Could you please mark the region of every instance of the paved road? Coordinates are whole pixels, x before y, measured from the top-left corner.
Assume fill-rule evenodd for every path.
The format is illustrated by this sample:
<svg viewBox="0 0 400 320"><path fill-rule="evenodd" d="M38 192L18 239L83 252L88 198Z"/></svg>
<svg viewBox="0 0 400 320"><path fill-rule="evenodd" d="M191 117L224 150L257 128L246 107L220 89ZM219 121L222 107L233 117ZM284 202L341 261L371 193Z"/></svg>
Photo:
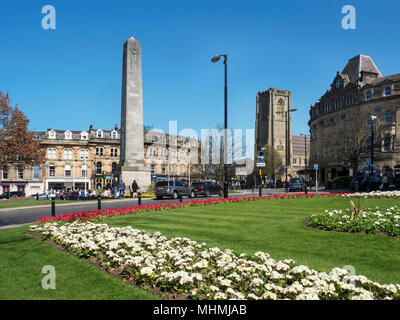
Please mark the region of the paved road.
<svg viewBox="0 0 400 320"><path fill-rule="evenodd" d="M32 223L43 216L51 216L51 205L39 205L41 206L36 206L13 208L8 208L0 209L0 230L6 229L17 226ZM61 201L56 201L56 214L70 213L77 212L84 210L97 210L97 201L93 201L73 203L64 203ZM102 209L127 207L128 206L137 205L138 201L137 199L123 199L119 200L102 200ZM151 198L142 198L142 204L151 204L163 202L168 202L175 201L170 199L158 200ZM245 190L238 194L230 194L230 196L252 196L250 195L258 196L258 189L255 189L253 193L252 190ZM265 195L280 194L285 193L283 189L263 189L261 194ZM199 197L195 199L208 199L203 197ZM218 198L216 196L208 198ZM182 199L186 201L187 197Z"/></svg>

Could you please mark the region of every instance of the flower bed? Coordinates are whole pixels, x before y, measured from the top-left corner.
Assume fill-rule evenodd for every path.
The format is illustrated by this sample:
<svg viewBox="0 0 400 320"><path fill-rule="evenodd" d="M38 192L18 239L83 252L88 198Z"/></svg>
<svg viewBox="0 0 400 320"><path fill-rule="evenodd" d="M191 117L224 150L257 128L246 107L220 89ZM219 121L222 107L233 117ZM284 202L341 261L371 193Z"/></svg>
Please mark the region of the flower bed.
<svg viewBox="0 0 400 320"><path fill-rule="evenodd" d="M335 210L331 211L325 210L325 212L313 215L307 219L308 224L313 227L320 227L326 230L331 230L349 232L381 233L382 233L392 236L400 236L400 208L394 206L387 209L379 209L379 207L360 210L360 212L356 213L349 209L343 210Z"/></svg>
<svg viewBox="0 0 400 320"><path fill-rule="evenodd" d="M367 198L383 199L387 198L388 199L399 199L400 197L400 191L373 191L371 192L366 192L346 193L342 194L343 197L350 198L362 198L369 199Z"/></svg>
<svg viewBox="0 0 400 320"><path fill-rule="evenodd" d="M310 193L306 194L302 193L286 195L270 195L259 197L239 197L219 198L203 200L194 200L182 202L156 203L158 204L125 207L116 209L110 209L87 211L83 211L75 213L65 213L61 215L42 217L37 220L37 223L44 223L52 221L61 223L66 222L70 222L75 220L84 221L99 220L108 217L132 214L137 214L145 212L150 212L187 207L191 207L207 205L213 205L231 202L253 201L271 199L289 199L309 197L320 196L333 196L342 195L342 193L330 193L332 194L324 193L318 194Z"/></svg>
<svg viewBox="0 0 400 320"><path fill-rule="evenodd" d="M139 285L146 285L157 289L160 293L175 293L191 299L359 299L400 299L400 285L383 285L369 280L363 276L348 275L346 269L334 268L329 274L314 270L302 265L294 266L294 261L290 259L279 261L272 259L267 253L259 252L249 257L244 254L238 256L228 249L223 251L217 248L207 248L205 243L200 244L187 238L174 238L169 240L158 232L151 234L131 227L113 228L105 224L82 223L76 222L62 224L52 223L38 224L30 226L30 232L44 239L50 239L72 253L100 264L110 272L116 272L125 279Z"/></svg>

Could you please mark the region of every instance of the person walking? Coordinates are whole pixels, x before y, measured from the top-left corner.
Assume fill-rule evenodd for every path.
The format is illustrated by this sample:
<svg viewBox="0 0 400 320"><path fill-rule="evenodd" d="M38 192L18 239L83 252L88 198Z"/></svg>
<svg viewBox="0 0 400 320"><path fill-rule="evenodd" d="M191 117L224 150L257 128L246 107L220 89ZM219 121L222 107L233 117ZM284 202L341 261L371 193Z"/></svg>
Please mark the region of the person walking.
<svg viewBox="0 0 400 320"><path fill-rule="evenodd" d="M386 191L388 187L388 180L389 180L387 175L385 174L382 179L382 191Z"/></svg>
<svg viewBox="0 0 400 320"><path fill-rule="evenodd" d="M119 185L119 195L122 199L124 197L125 189L125 184L122 180L121 178Z"/></svg>
<svg viewBox="0 0 400 320"><path fill-rule="evenodd" d="M117 177L116 176L112 182L112 194L113 192L112 197L115 198L116 198L116 196L118 189L119 186Z"/></svg>
<svg viewBox="0 0 400 320"><path fill-rule="evenodd" d="M136 180L134 180L131 187L132 187L132 191L134 196L138 195L137 194L137 191L139 188L137 184Z"/></svg>

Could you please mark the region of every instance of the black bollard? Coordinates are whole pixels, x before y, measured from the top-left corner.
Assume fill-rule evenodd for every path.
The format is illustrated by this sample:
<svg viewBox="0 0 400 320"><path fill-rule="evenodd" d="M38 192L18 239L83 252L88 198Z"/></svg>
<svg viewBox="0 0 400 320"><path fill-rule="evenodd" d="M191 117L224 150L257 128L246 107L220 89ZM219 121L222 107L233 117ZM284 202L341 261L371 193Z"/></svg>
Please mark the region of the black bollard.
<svg viewBox="0 0 400 320"><path fill-rule="evenodd" d="M138 192L138 205L141 205L141 199L142 201L141 197L142 198L141 196L141 192Z"/></svg>
<svg viewBox="0 0 400 320"><path fill-rule="evenodd" d="M97 204L98 210L101 210L101 196L99 193L97 200Z"/></svg>
<svg viewBox="0 0 400 320"><path fill-rule="evenodd" d="M260 184L259 189L259 197L263 196L262 195L262 188Z"/></svg>
<svg viewBox="0 0 400 320"><path fill-rule="evenodd" d="M55 217L55 200L53 197L51 200L51 213L52 217Z"/></svg>
<svg viewBox="0 0 400 320"><path fill-rule="evenodd" d="M39 199L39 194L37 192L36 197L37 202Z"/></svg>

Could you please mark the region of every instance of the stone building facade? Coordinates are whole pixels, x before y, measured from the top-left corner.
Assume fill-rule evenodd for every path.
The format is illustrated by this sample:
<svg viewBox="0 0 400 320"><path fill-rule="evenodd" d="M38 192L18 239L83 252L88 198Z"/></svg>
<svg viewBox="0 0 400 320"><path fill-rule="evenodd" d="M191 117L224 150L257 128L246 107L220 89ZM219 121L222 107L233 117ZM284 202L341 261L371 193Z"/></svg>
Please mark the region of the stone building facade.
<svg viewBox="0 0 400 320"><path fill-rule="evenodd" d="M292 136L292 124L291 105L291 94L289 90L279 90L271 88L266 91L258 92L256 98L256 117L255 128L256 132L255 153L258 153L264 145L271 145L280 155L282 160L282 164L288 166L288 176L297 176L297 171L304 170L305 158L310 156L304 154L304 138L300 136ZM277 179L284 179L287 171L283 168L279 168ZM308 151L309 149L309 141L306 140Z"/></svg>
<svg viewBox="0 0 400 320"><path fill-rule="evenodd" d="M310 117L309 124L311 136L311 163L319 164L319 169L322 182L344 175L355 175L356 167L366 166L371 160L371 147L373 152L373 164L394 175L400 168L400 137L397 133L400 122L400 73L387 76L383 76L371 58L360 54L349 60L343 70L337 72L328 90L310 109ZM356 166L342 156L360 149L360 162Z"/></svg>
<svg viewBox="0 0 400 320"><path fill-rule="evenodd" d="M78 131L49 129L44 132L35 132L35 138L40 141L40 146L46 151L46 157L44 162L32 168L24 168L17 165L8 165L2 169L0 177L0 193L11 191L24 191L27 196L49 190L106 188L111 187L112 179L119 174L118 167L120 163L120 130L117 125L113 129L109 130L90 128L86 131ZM172 146L168 135L160 134L155 134L145 129L144 138L145 164L151 171L152 179L171 178L189 180L191 150L198 148L197 140L181 137L171 140L176 142ZM131 185L133 181L125 181L126 185Z"/></svg>

